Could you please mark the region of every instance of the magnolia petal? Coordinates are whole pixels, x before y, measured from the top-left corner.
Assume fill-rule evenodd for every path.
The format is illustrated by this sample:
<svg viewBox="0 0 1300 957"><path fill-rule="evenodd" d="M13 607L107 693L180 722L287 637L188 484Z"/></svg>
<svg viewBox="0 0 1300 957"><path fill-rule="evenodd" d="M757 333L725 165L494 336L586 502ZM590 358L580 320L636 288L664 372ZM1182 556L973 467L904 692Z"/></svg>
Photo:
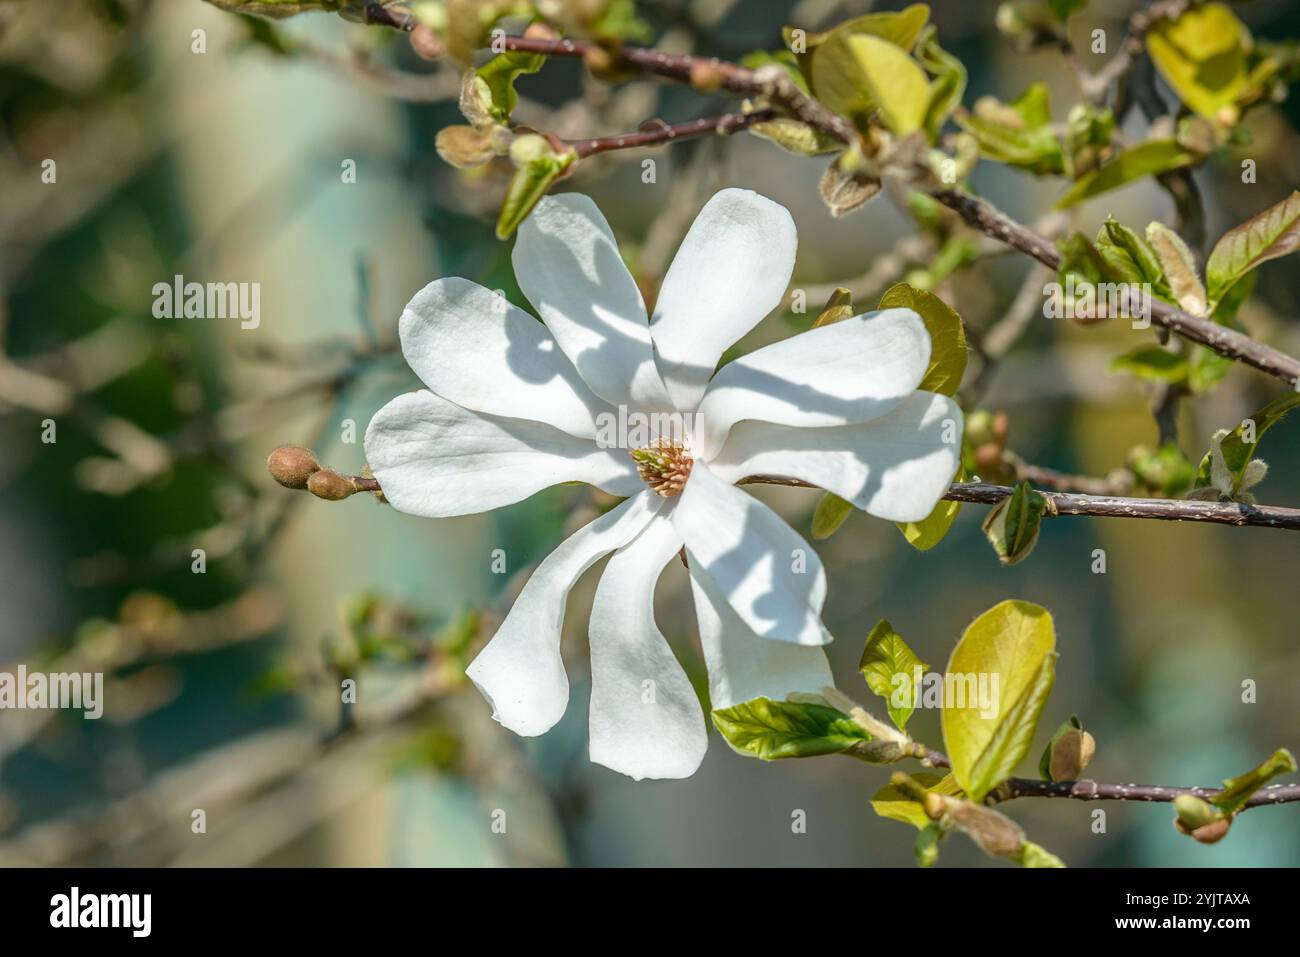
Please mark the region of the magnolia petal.
<svg viewBox="0 0 1300 957"><path fill-rule="evenodd" d="M612 408L591 393L544 325L497 294L464 278L452 277L433 281L414 296L400 317L399 330L403 354L407 362L431 391L465 408L484 413L542 421L579 437L594 438L596 416Z"/></svg>
<svg viewBox="0 0 1300 957"><path fill-rule="evenodd" d="M819 618L826 594L825 573L817 553L769 507L714 475L706 464L697 460L670 516L684 540L691 568L709 577L746 626L760 636L805 645L822 645L832 640Z"/></svg>
<svg viewBox="0 0 1300 957"><path fill-rule="evenodd" d="M947 489L960 463L963 419L960 407L948 396L917 391L883 415L865 423L833 427L805 429L754 421L738 423L731 431L720 453L709 466L722 481L735 482L750 475L770 475L801 480L833 492L871 515L898 522L920 521L928 516Z"/></svg>
<svg viewBox="0 0 1300 957"><path fill-rule="evenodd" d="M716 193L700 212L682 243L662 283L651 326L660 371L678 410L695 411L723 352L753 328L780 303L789 282L795 261L797 238L794 222L786 208L750 190L730 188Z"/></svg>
<svg viewBox="0 0 1300 957"><path fill-rule="evenodd" d="M785 699L793 692L816 693L835 684L826 655L822 647L797 645L782 641L764 640L748 628L718 591L711 578L691 565L691 581L702 646L708 671L711 706L717 710L759 697Z"/></svg>
<svg viewBox="0 0 1300 957"><path fill-rule="evenodd" d="M512 256L516 279L525 295L538 311L560 347L594 393L612 404L669 409L668 395L656 369L645 306L640 291L624 263L607 222L589 196L573 193L544 197L520 227Z"/></svg>
<svg viewBox="0 0 1300 957"><path fill-rule="evenodd" d="M694 689L653 619L654 587L664 567L679 551L683 540L671 522L657 517L629 544L612 556L602 575L591 612L590 639L592 685L589 711L591 760L635 779L688 778L700 765L708 743L704 716Z"/></svg>
<svg viewBox="0 0 1300 957"><path fill-rule="evenodd" d="M568 481L586 482L616 495L631 495L645 488L630 457L623 451L597 448L596 444L542 423L473 412L424 390L398 396L377 412L368 427L364 442L367 459L389 502L400 511L430 518L483 512L521 500L546 487Z"/></svg>
<svg viewBox="0 0 1300 957"><path fill-rule="evenodd" d="M919 385L930 358L930 340L923 321L913 310L898 308L869 313L810 330L762 348L725 365L713 379L700 406L695 424L697 457L711 458L721 445L730 427L739 420L754 419L791 426L822 427L864 422L884 414Z"/></svg>
<svg viewBox="0 0 1300 957"><path fill-rule="evenodd" d="M572 534L538 565L496 633L469 666L466 673L493 708L493 717L508 729L523 736L536 736L550 729L562 717L568 703L569 686L561 655L561 631L568 594L579 577L597 560L636 537L660 509L664 501L646 489Z"/></svg>

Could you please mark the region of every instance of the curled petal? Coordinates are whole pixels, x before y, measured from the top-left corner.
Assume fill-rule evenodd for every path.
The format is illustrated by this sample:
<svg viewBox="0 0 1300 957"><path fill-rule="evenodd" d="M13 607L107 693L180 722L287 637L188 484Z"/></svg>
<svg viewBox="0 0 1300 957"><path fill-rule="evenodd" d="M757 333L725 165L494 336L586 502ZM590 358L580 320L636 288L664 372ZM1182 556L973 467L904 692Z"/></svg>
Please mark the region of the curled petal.
<svg viewBox="0 0 1300 957"><path fill-rule="evenodd" d="M733 423L752 418L789 426L822 427L864 422L884 414L919 385L930 359L930 340L922 319L911 309L887 309L816 328L759 349L724 366L713 379L697 413L697 455L709 459L717 452Z"/></svg>
<svg viewBox="0 0 1300 957"><path fill-rule="evenodd" d="M475 413L424 390L396 397L375 414L364 440L367 459L389 502L400 511L431 518L478 513L517 502L548 486L570 481L586 482L616 495L630 495L645 489L629 456L623 452L598 448L595 444L539 422Z"/></svg>
<svg viewBox="0 0 1300 957"><path fill-rule="evenodd" d="M871 515L898 522L919 521L928 516L947 489L960 464L963 417L959 406L948 396L916 391L883 415L862 424L806 429L749 420L736 425L710 467L722 480L734 482L751 475L770 475L801 480L833 492Z"/></svg>
<svg viewBox="0 0 1300 957"><path fill-rule="evenodd" d="M707 739L703 713L694 689L653 619L653 598L656 583L664 567L681 549L681 538L671 522L658 517L632 542L612 556L602 575L593 605L590 629L592 684L590 704L590 760L637 779L685 778L694 773L705 755Z"/></svg>
<svg viewBox="0 0 1300 957"><path fill-rule="evenodd" d="M562 626L568 594L579 577L603 556L632 540L653 518L664 502L649 491L642 491L573 534L540 563L524 587L498 631L469 666L466 673L494 709L494 718L513 732L526 736L542 735L561 718L567 706L569 686L560 651Z"/></svg>

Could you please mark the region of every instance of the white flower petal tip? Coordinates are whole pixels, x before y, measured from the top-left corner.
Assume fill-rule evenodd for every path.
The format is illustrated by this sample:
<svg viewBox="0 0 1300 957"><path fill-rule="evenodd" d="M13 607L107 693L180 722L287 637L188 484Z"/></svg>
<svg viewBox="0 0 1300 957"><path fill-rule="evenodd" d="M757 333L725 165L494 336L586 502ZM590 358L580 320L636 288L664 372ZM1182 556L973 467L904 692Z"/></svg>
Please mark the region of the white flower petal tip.
<svg viewBox="0 0 1300 957"><path fill-rule="evenodd" d="M596 444L540 422L476 413L429 392L421 391L398 396L377 412L370 422L364 442L367 459L390 504L401 512L428 517L445 517L482 512L517 502L549 486L569 481L582 481L618 495L632 495L644 489L631 458L615 449L599 449Z"/></svg>
<svg viewBox="0 0 1300 957"><path fill-rule="evenodd" d="M678 410L695 410L723 352L753 328L781 302L793 272L798 238L793 220L786 208L752 191L732 188L716 193L698 214L663 280L651 326L660 371Z"/></svg>
<svg viewBox="0 0 1300 957"><path fill-rule="evenodd" d="M725 708L759 697L785 699L792 693L816 693L835 683L823 648L763 639L748 628L722 596L708 575L692 566L690 575L701 641L708 673L712 708Z"/></svg>
<svg viewBox="0 0 1300 957"><path fill-rule="evenodd" d="M833 492L876 517L897 522L919 521L927 517L946 491L959 466L964 423L961 408L949 396L915 391L881 416L861 424L805 429L747 420L733 428L723 448L709 466L723 481L734 482L750 474L776 475L800 480Z"/></svg>
<svg viewBox="0 0 1300 957"><path fill-rule="evenodd" d="M683 540L672 523L657 517L629 544L614 554L603 572L593 605L590 627L592 686L589 712L591 761L636 779L678 779L691 776L701 764L708 745L703 711L691 684L653 619L654 586L666 564L675 558Z"/></svg>
<svg viewBox="0 0 1300 957"><path fill-rule="evenodd" d="M594 438L596 416L611 409L584 384L546 327L496 293L465 279L454 277L436 280L419 291L406 307L398 324L404 359L432 392L465 408L484 413L542 421L579 437Z"/></svg>
<svg viewBox="0 0 1300 957"><path fill-rule="evenodd" d="M615 238L595 203L585 195L570 193L545 197L519 228L512 256L516 280L590 390L610 403L669 408L669 398L655 364L646 309L639 289L621 257Z"/></svg>
<svg viewBox="0 0 1300 957"><path fill-rule="evenodd" d="M763 347L724 366L710 383L697 414L700 454L707 458L717 452L732 425L743 420L758 420L789 426L816 428L865 422L881 416L918 388L928 364L932 345L923 320L911 309L898 308L867 313L802 333Z"/></svg>
<svg viewBox="0 0 1300 957"><path fill-rule="evenodd" d="M826 575L817 553L768 506L718 477L705 464L697 461L670 517L685 542L689 565L710 579L744 624L758 636L804 645L821 646L832 640L820 618L826 595Z"/></svg>
<svg viewBox="0 0 1300 957"><path fill-rule="evenodd" d="M561 633L568 594L579 577L599 559L636 537L662 507L663 501L649 492L639 493L573 534L540 563L524 587L498 631L468 667L466 674L493 707L493 717L506 728L525 737L545 733L565 714L569 696L569 685L561 656Z"/></svg>

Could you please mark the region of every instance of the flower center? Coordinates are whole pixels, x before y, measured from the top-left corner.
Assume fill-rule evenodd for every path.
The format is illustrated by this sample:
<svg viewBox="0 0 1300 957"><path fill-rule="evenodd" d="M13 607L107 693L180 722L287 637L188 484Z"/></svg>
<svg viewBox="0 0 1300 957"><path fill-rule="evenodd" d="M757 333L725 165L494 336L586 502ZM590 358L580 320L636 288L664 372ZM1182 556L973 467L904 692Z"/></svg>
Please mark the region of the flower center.
<svg viewBox="0 0 1300 957"><path fill-rule="evenodd" d="M660 439L648 446L632 450L630 454L636 463L639 475L654 492L663 497L673 497L680 494L689 476L694 461L681 443L664 439Z"/></svg>

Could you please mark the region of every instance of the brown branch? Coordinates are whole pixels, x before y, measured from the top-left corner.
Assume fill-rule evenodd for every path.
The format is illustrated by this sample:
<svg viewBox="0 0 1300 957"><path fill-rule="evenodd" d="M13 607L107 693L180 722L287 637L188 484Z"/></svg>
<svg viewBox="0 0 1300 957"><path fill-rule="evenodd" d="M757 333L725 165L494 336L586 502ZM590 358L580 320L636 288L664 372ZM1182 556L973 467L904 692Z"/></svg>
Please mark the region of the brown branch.
<svg viewBox="0 0 1300 957"><path fill-rule="evenodd" d="M1040 490L1055 509L1055 514L1193 522L1300 530L1300 509L1239 503L1095 495ZM952 483L943 499L953 501L989 505L997 504L1015 492L1012 487L979 482ZM755 475L740 480L737 484L765 484L809 488L818 487L797 479L771 475Z"/></svg>
<svg viewBox="0 0 1300 957"><path fill-rule="evenodd" d="M573 148L579 158L618 150L651 147L681 139L710 134L727 135L753 125L774 119L777 115L775 110L765 109L748 113L734 112L671 125L660 122L647 124L638 132L606 137L567 141L567 145Z"/></svg>
<svg viewBox="0 0 1300 957"><path fill-rule="evenodd" d="M1300 384L1300 360L1260 343L1233 329L1219 325L1207 318L1194 316L1159 300L1152 300L1151 319L1153 323L1210 348L1218 354L1240 361L1295 386ZM957 189L945 189L932 194L938 201L958 212L968 224L1035 259L1052 269L1060 269L1061 255L1049 240L1011 219L985 200Z"/></svg>
<svg viewBox="0 0 1300 957"><path fill-rule="evenodd" d="M1180 787L1128 784L1107 784L1090 780L1054 782L1023 778L1008 778L988 795L986 803L991 805L1014 799L1027 797L1064 798L1085 801L1109 800L1169 803L1181 795L1188 794L1208 800L1221 792L1221 788L1199 787ZM1242 809L1300 801L1300 784L1267 785L1258 791L1243 805ZM919 742L912 742L910 755L933 767L951 768L951 761L946 755Z"/></svg>

